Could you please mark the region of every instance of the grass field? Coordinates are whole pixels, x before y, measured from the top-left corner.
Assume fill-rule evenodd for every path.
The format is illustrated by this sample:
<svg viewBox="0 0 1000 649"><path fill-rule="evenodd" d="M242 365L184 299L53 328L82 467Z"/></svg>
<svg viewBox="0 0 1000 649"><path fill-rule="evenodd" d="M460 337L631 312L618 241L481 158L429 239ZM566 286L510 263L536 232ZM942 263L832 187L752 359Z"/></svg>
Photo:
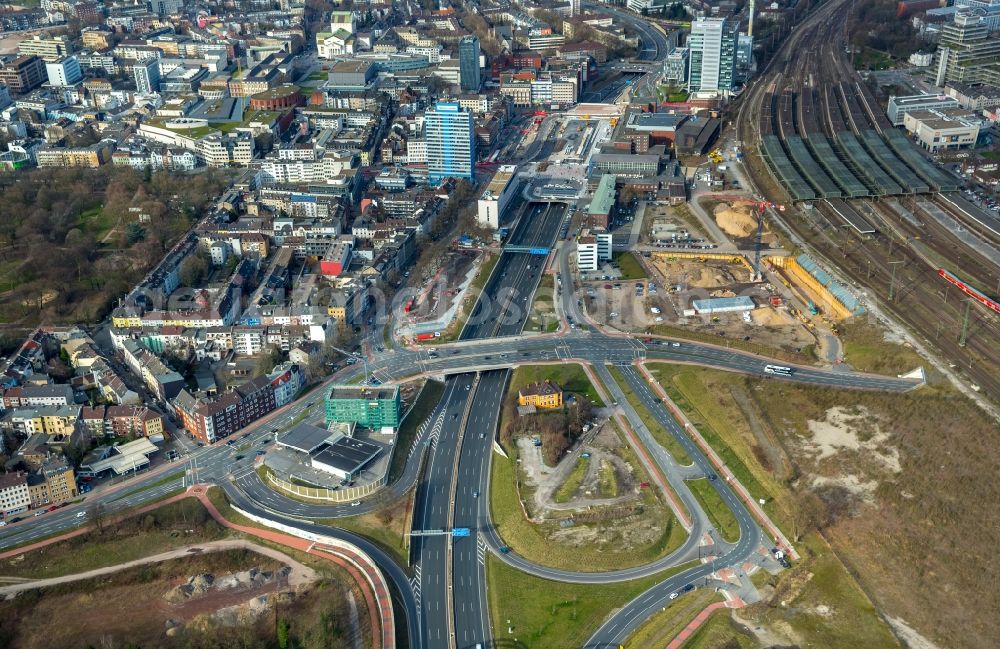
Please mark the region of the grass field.
<svg viewBox="0 0 1000 649"><path fill-rule="evenodd" d="M659 444L664 447L677 462L682 465L689 465L693 461L677 440L656 420L643 403L640 402L625 380L620 370L616 367L609 367L610 372L626 396L633 408Z"/></svg>
<svg viewBox="0 0 1000 649"><path fill-rule="evenodd" d="M16 258L0 262L0 292L12 290L18 286L21 282L22 270L25 259Z"/></svg>
<svg viewBox="0 0 1000 649"><path fill-rule="evenodd" d="M738 627L726 610L717 610L710 617L687 641L684 645L684 649L755 649L761 645L745 631Z"/></svg>
<svg viewBox="0 0 1000 649"><path fill-rule="evenodd" d="M860 371L882 374L895 375L908 372L926 363L912 348L903 345L887 342L879 330L863 322L850 322L843 325L840 336L844 349L844 360L852 367Z"/></svg>
<svg viewBox="0 0 1000 649"><path fill-rule="evenodd" d="M602 408L605 404L601 399L581 366L577 364L566 364L562 365L541 365L521 366L515 369L511 381L508 397L515 394L519 388L530 383L552 381L561 386L565 391L583 395Z"/></svg>
<svg viewBox="0 0 1000 649"><path fill-rule="evenodd" d="M570 474L560 487L554 492L553 499L558 503L563 503L568 502L579 488L587 472L590 463L589 459L581 457L577 459L573 469Z"/></svg>
<svg viewBox="0 0 1000 649"><path fill-rule="evenodd" d="M624 252L614 254L614 261L618 263L621 274L620 279L625 281L634 280L646 279L648 275L632 252Z"/></svg>
<svg viewBox="0 0 1000 649"><path fill-rule="evenodd" d="M103 532L94 531L33 551L29 554L0 561L0 575L20 577L45 578L73 574L137 559L171 549L180 545L220 539L228 535L227 531L212 520L202 505L195 498L188 498L165 506L137 517L127 519L117 524L105 526ZM88 524L97 525L93 515L88 515Z"/></svg>
<svg viewBox="0 0 1000 649"><path fill-rule="evenodd" d="M412 445L417 435L418 428L431 413L440 400L444 390L444 384L439 381L427 380L413 405L408 412L397 434L387 483L392 484L402 473Z"/></svg>
<svg viewBox="0 0 1000 649"><path fill-rule="evenodd" d="M708 479L703 478L695 480L687 481L687 485L699 502L712 524L724 540L733 543L739 540L740 533L737 520Z"/></svg>
<svg viewBox="0 0 1000 649"><path fill-rule="evenodd" d="M781 349L731 337L723 337L706 332L695 331L682 327L664 324L657 324L647 328L650 333L657 335L666 336L717 345L738 350L745 351L775 359L802 364L811 364L816 360L811 347L798 351L791 349Z"/></svg>
<svg viewBox="0 0 1000 649"><path fill-rule="evenodd" d="M491 618L498 646L522 649L577 649L585 645L586 641L612 610L621 606L670 575L684 570L696 564L686 564L645 579L606 585L585 585L554 582L534 577L509 567L491 555L487 559L487 576Z"/></svg>
<svg viewBox="0 0 1000 649"><path fill-rule="evenodd" d="M888 648L901 646L871 603L822 538L811 533L800 547L803 557L791 570L771 578L772 598L749 607L746 612L750 619L777 628L786 626L791 630L790 637L808 638L811 645L833 649L851 649L857 647Z"/></svg>
<svg viewBox="0 0 1000 649"><path fill-rule="evenodd" d="M113 215L103 214L103 206L99 205L82 212L78 220L78 226L82 229L91 233L99 243L114 227L116 220Z"/></svg>
<svg viewBox="0 0 1000 649"><path fill-rule="evenodd" d="M984 451L984 440L1000 438L1000 426L970 401L941 383L903 394L839 390L751 378L719 371L656 364L649 366L755 498L767 498L764 509L794 543L809 542L806 533L820 526L839 558L841 578L858 583L886 615L899 618L941 646L969 648L984 646L1000 635L1000 620L990 612L1000 609L1000 596L987 576L1000 573L1000 558L991 549L1000 543L1000 527L982 524L990 517L988 504L1000 499L1000 483L975 477L995 474L995 455ZM857 419L851 425L861 447L840 446L821 459L815 449L813 427L837 409ZM854 612L846 601L840 610L847 616L871 617L865 608ZM817 546L816 559L824 559L829 551ZM975 497L968 497L970 480L975 482ZM755 432L750 422L756 418L760 429Z"/></svg>
<svg viewBox="0 0 1000 649"><path fill-rule="evenodd" d="M322 524L350 531L363 536L381 546L394 557L403 566L409 565L409 552L405 536L409 519L409 513L412 507L413 491L411 490L406 496L395 502L387 502L379 511L368 514L335 519L316 521Z"/></svg>

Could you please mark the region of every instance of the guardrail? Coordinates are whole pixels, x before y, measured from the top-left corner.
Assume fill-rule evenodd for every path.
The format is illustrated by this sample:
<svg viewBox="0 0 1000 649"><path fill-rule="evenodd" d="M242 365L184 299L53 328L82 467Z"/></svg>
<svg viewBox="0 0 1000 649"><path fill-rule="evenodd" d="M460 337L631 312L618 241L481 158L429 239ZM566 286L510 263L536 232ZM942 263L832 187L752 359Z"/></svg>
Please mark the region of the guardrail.
<svg viewBox="0 0 1000 649"><path fill-rule="evenodd" d="M343 540L310 532L250 513L231 503L234 510L249 519L260 524L312 542L318 550L331 553L353 565L364 577L378 601L379 617L381 623L380 644L381 649L396 649L394 611L388 584L376 563L362 550L353 544Z"/></svg>

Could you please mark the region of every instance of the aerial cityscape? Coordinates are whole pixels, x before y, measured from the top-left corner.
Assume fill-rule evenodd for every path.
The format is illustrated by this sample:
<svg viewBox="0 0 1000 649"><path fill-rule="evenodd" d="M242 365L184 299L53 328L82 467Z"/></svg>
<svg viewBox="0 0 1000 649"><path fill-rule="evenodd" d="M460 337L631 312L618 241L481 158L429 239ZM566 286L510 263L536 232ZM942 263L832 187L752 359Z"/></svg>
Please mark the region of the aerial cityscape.
<svg viewBox="0 0 1000 649"><path fill-rule="evenodd" d="M407 0L9 0L0 10L0 647L15 649L532 649L983 648L1000 646L999 517L1000 344L1000 0Z"/></svg>

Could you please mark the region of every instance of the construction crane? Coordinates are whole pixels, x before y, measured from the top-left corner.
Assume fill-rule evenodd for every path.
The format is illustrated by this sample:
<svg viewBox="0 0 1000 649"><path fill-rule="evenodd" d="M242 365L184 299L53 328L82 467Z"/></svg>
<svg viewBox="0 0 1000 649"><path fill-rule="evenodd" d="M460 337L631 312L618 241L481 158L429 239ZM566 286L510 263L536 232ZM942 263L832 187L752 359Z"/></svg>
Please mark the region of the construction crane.
<svg viewBox="0 0 1000 649"><path fill-rule="evenodd" d="M761 265L762 237L763 232L764 216L768 208L784 211L784 206L780 205L754 197L734 197L722 194L713 194L705 197L723 201L734 205L739 204L745 204L753 206L757 220L757 224L754 241L753 277L752 281L758 282L763 280L763 275Z"/></svg>

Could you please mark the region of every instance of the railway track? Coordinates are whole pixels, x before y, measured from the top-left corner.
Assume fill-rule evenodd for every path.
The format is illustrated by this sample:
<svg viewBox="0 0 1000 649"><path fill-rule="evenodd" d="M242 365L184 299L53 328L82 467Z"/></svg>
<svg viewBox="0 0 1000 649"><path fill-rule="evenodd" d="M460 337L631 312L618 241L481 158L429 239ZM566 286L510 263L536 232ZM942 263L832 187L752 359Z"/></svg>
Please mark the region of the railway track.
<svg viewBox="0 0 1000 649"><path fill-rule="evenodd" d="M925 212L910 198L903 198L909 218L879 201L869 201L867 211L858 210L880 230L868 238L852 232L836 214L820 202L807 218L771 213L817 256L833 267L871 301L907 325L931 347L937 349L994 401L1000 401L1000 321L996 314L976 304L937 275L942 266L989 293L995 287L1000 294L1000 269ZM846 59L841 29L850 4L831 0L804 20L765 69L760 79L745 93L737 114L737 132L749 154L762 133L806 135L816 127L806 126L800 106L787 95L812 87L819 130L832 138L846 122L854 126L853 131L882 133L888 126L874 100ZM989 231L937 195L929 200L986 243L997 243ZM759 187L773 184L762 160L757 160L755 183ZM777 202L783 202L777 195L757 192Z"/></svg>

